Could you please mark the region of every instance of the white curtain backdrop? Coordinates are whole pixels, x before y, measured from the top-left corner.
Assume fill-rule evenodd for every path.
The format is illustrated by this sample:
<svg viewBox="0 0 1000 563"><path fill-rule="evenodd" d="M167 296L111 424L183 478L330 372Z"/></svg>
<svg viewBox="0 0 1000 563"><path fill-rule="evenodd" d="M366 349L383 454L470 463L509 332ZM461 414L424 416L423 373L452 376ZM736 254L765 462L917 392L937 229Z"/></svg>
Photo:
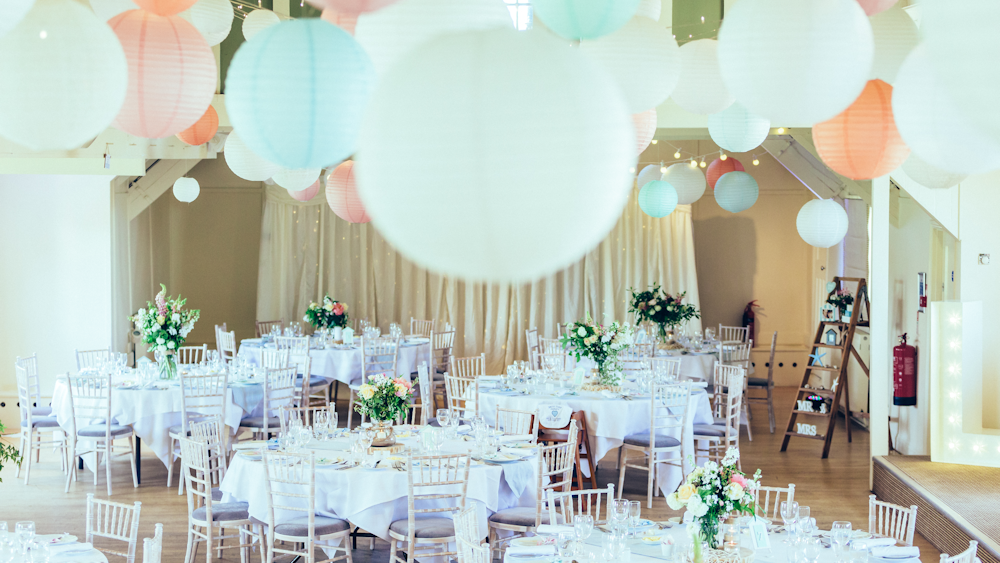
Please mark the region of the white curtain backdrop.
<svg viewBox="0 0 1000 563"><path fill-rule="evenodd" d="M456 326L456 356L471 356L486 352L489 372L497 373L514 359L526 359L525 330L537 326L542 336L555 337L556 323L581 319L588 311L597 321L627 320L628 288L643 288L657 281L670 293L687 291L687 300L700 308L694 254L690 206L680 206L670 216L657 220L640 211L637 200L638 189L634 191L619 221L602 243L574 265L536 282L521 285L468 283L431 273L407 260L381 237L371 224L351 224L335 216L321 194L308 203L296 202L281 187L267 186L262 222L256 317L260 320L301 320L307 305L327 292L332 298L348 303L350 318L366 318L386 330L390 322L400 322L408 332L410 318L433 319ZM537 243L545 245L544 236Z"/></svg>

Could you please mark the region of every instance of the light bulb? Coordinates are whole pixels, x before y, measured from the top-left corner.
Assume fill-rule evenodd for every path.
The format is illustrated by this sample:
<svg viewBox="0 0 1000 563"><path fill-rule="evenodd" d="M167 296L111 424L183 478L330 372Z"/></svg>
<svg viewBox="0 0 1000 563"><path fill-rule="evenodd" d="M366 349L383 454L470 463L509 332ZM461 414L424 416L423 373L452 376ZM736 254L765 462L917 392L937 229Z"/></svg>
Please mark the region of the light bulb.
<svg viewBox="0 0 1000 563"><path fill-rule="evenodd" d="M651 144L653 144L654 145L658 143L658 140L654 139L652 141L651 139Z"/></svg>
<svg viewBox="0 0 1000 563"><path fill-rule="evenodd" d="M636 169L637 168L634 167L630 168L630 173L635 173Z"/></svg>
<svg viewBox="0 0 1000 563"><path fill-rule="evenodd" d="M680 159L681 157L681 153L678 151L674 153L674 158L676 159Z"/></svg>
<svg viewBox="0 0 1000 563"><path fill-rule="evenodd" d="M700 167L703 168L704 168L708 165L707 164L703 159L700 163Z"/></svg>
<svg viewBox="0 0 1000 563"><path fill-rule="evenodd" d="M660 170L661 174L664 173L666 173L667 169L667 167L663 166L661 166Z"/></svg>
<svg viewBox="0 0 1000 563"><path fill-rule="evenodd" d="M720 158L720 160L724 161L727 160L728 157L727 156L725 153L721 153Z"/></svg>
<svg viewBox="0 0 1000 563"><path fill-rule="evenodd" d="M751 163L755 166L759 165L759 160L757 158L753 158L755 159Z"/></svg>
<svg viewBox="0 0 1000 563"><path fill-rule="evenodd" d="M690 165L693 167L697 167L697 161L694 159L693 158L690 162Z"/></svg>
<svg viewBox="0 0 1000 563"><path fill-rule="evenodd" d="M783 134L785 133L785 129L784 127L780 127L776 130L777 134Z"/></svg>

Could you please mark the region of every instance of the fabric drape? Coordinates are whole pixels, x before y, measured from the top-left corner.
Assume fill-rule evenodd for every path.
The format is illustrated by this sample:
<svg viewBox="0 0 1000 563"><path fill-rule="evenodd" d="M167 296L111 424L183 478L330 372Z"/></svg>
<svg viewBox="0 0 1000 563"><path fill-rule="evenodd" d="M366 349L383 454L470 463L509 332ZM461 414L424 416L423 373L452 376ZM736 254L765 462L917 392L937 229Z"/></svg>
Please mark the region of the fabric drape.
<svg viewBox="0 0 1000 563"><path fill-rule="evenodd" d="M471 356L486 352L489 373L497 373L513 360L527 358L525 331L536 326L542 336L555 337L556 324L581 319L588 311L597 321L627 320L629 287L639 289L658 281L668 293L687 292L687 301L700 308L695 263L690 206L679 206L670 216L658 220L640 211L635 189L616 225L606 238L578 262L548 277L526 284L468 283L432 273L410 262L385 241L371 224L350 224L333 214L322 196L306 203L294 201L283 188L267 187L261 233L257 319L301 320L307 305L325 293L348 304L350 318L366 318L386 330L390 322L399 322L408 332L410 318L437 320L440 328L446 321L456 327L456 356ZM691 327L701 329L700 321L694 320ZM544 235L537 242L544 245Z"/></svg>

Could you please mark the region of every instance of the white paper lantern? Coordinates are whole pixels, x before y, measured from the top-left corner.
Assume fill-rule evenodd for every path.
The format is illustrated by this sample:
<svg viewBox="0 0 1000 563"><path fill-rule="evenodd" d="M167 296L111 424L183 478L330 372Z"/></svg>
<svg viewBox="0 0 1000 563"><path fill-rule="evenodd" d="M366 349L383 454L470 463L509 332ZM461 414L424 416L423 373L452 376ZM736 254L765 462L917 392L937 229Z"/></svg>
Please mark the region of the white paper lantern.
<svg viewBox="0 0 1000 563"><path fill-rule="evenodd" d="M125 11L139 9L139 6L131 0L90 0L90 4L95 14L100 20L105 22L117 15Z"/></svg>
<svg viewBox="0 0 1000 563"><path fill-rule="evenodd" d="M635 14L637 16L646 17L655 21L659 21L662 10L662 0L641 0Z"/></svg>
<svg viewBox="0 0 1000 563"><path fill-rule="evenodd" d="M635 17L618 31L594 41L584 41L580 43L580 50L592 59L598 62L615 78L622 90L630 113L637 113L658 106L670 96L677 84L680 73L680 56L676 42L668 29L645 17Z"/></svg>
<svg viewBox="0 0 1000 563"><path fill-rule="evenodd" d="M899 6L896 6L870 17L875 42L874 57L870 79L880 79L890 84L894 83L899 68L902 64L906 57L919 42L920 38L916 24L908 13Z"/></svg>
<svg viewBox="0 0 1000 563"><path fill-rule="evenodd" d="M322 170L315 167L315 169L284 169L274 174L272 178L276 184L287 189L287 190L296 192L304 190L316 182Z"/></svg>
<svg viewBox="0 0 1000 563"><path fill-rule="evenodd" d="M678 195L678 204L685 205L691 204L700 199L706 190L707 182L704 173L696 166L692 166L688 163L676 163L667 168L667 171L663 174L662 180L667 182L674 186Z"/></svg>
<svg viewBox="0 0 1000 563"><path fill-rule="evenodd" d="M34 4L34 0L4 0L0 5L0 37L15 27L25 16Z"/></svg>
<svg viewBox="0 0 1000 563"><path fill-rule="evenodd" d="M708 130L713 141L721 148L729 152L748 152L759 146L768 136L771 124L768 119L752 113L736 101L722 112L710 115L708 119Z"/></svg>
<svg viewBox="0 0 1000 563"><path fill-rule="evenodd" d="M753 112L786 126L809 126L836 116L854 101L866 85L873 60L874 42L870 22L856 0L740 0L729 9L719 32L719 60L723 79L736 100Z"/></svg>
<svg viewBox="0 0 1000 563"><path fill-rule="evenodd" d="M383 74L399 59L420 45L440 35L463 31L502 28L513 29L513 21L503 2L492 0L403 0L374 12L361 14L358 18L354 34L356 39L367 51L378 74Z"/></svg>
<svg viewBox="0 0 1000 563"><path fill-rule="evenodd" d="M637 150L636 154L639 155L649 146L655 135L658 121L656 108L632 115L632 119L635 132Z"/></svg>
<svg viewBox="0 0 1000 563"><path fill-rule="evenodd" d="M921 44L911 52L900 69L893 89L892 102L894 120L901 137L913 152L926 162L939 169L954 173L977 174L1000 168L1000 143L976 127L957 108L949 92L945 89L930 62L926 44Z"/></svg>
<svg viewBox="0 0 1000 563"><path fill-rule="evenodd" d="M192 178L182 177L175 181L173 185L173 194L177 200L187 203L193 202L200 195L200 186L197 180Z"/></svg>
<svg viewBox="0 0 1000 563"><path fill-rule="evenodd" d="M232 28L234 16L233 6L229 0L198 0L193 6L179 15L191 23L202 34L209 46L217 45L227 38Z"/></svg>
<svg viewBox="0 0 1000 563"><path fill-rule="evenodd" d="M242 32L246 40L249 41L260 32L269 27L280 23L280 19L274 12L264 9L256 9L245 16L242 26Z"/></svg>
<svg viewBox="0 0 1000 563"><path fill-rule="evenodd" d="M848 216L844 208L832 199L813 199L804 205L797 214L796 226L801 238L807 243L814 247L827 248L834 246L843 240L848 230Z"/></svg>
<svg viewBox="0 0 1000 563"><path fill-rule="evenodd" d="M640 189L648 182L656 180L660 180L663 174L660 164L652 164L644 167L638 175L636 185Z"/></svg>
<svg viewBox="0 0 1000 563"><path fill-rule="evenodd" d="M635 165L632 127L620 93L609 76L566 42L548 34L502 29L444 35L416 49L384 75L370 103L359 142L357 170L359 195L378 232L409 259L433 271L470 280L525 281L548 275L578 260L602 240L618 220L630 193L631 167Z"/></svg>
<svg viewBox="0 0 1000 563"><path fill-rule="evenodd" d="M239 177L249 181L266 181L276 174L282 171L282 167L266 160L252 152L235 132L230 133L225 143L224 156L227 164L232 172Z"/></svg>
<svg viewBox="0 0 1000 563"><path fill-rule="evenodd" d="M938 169L919 158L916 154L911 152L910 156L907 159L901 166L902 170L913 180L919 184L931 189L946 189L955 186L965 179L968 175L957 173L953 173Z"/></svg>
<svg viewBox="0 0 1000 563"><path fill-rule="evenodd" d="M694 114L712 114L720 112L732 105L734 98L726 88L719 70L717 54L717 41L710 39L702 39L689 42L680 47L681 72L679 82L670 97L683 109Z"/></svg>
<svg viewBox="0 0 1000 563"><path fill-rule="evenodd" d="M715 198L720 207L733 213L738 213L752 207L758 198L759 188L754 178L748 173L740 171L734 171L725 174L717 181L714 191Z"/></svg>
<svg viewBox="0 0 1000 563"><path fill-rule="evenodd" d="M34 6L16 27L0 38L0 96L0 136L32 150L66 150L79 148L107 129L122 107L126 95L128 68L123 49L112 29L84 6L73 0L37 0Z"/></svg>

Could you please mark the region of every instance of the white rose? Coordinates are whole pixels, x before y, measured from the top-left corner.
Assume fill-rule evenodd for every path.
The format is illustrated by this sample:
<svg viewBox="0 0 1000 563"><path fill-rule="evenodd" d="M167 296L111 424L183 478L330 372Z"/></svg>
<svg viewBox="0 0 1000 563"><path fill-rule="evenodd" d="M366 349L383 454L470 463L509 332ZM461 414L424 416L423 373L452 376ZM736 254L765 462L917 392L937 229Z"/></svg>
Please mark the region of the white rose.
<svg viewBox="0 0 1000 563"><path fill-rule="evenodd" d="M172 341L167 343L167 348L171 350L175 348L175 343Z"/></svg>
<svg viewBox="0 0 1000 563"><path fill-rule="evenodd" d="M741 485L732 481L726 488L726 496L731 500L739 500L743 496L745 491Z"/></svg>
<svg viewBox="0 0 1000 563"><path fill-rule="evenodd" d="M171 320L174 322L180 322L180 317L179 313L173 313L171 317Z"/></svg>
<svg viewBox="0 0 1000 563"><path fill-rule="evenodd" d="M577 334L581 337L585 337L587 333L586 329L584 327L580 327L577 331Z"/></svg>
<svg viewBox="0 0 1000 563"><path fill-rule="evenodd" d="M165 343L165 339L161 337L156 339L156 343L162 345Z"/></svg>
<svg viewBox="0 0 1000 563"><path fill-rule="evenodd" d="M657 305L657 307L656 305L654 309L655 311L659 311L661 310L661 306Z"/></svg>
<svg viewBox="0 0 1000 563"><path fill-rule="evenodd" d="M309 321L308 316L304 316L303 318L303 322L304 321L308 322Z"/></svg>
<svg viewBox="0 0 1000 563"><path fill-rule="evenodd" d="M177 330L173 327L169 327L167 331L169 332L167 333L173 336L177 334Z"/></svg>

